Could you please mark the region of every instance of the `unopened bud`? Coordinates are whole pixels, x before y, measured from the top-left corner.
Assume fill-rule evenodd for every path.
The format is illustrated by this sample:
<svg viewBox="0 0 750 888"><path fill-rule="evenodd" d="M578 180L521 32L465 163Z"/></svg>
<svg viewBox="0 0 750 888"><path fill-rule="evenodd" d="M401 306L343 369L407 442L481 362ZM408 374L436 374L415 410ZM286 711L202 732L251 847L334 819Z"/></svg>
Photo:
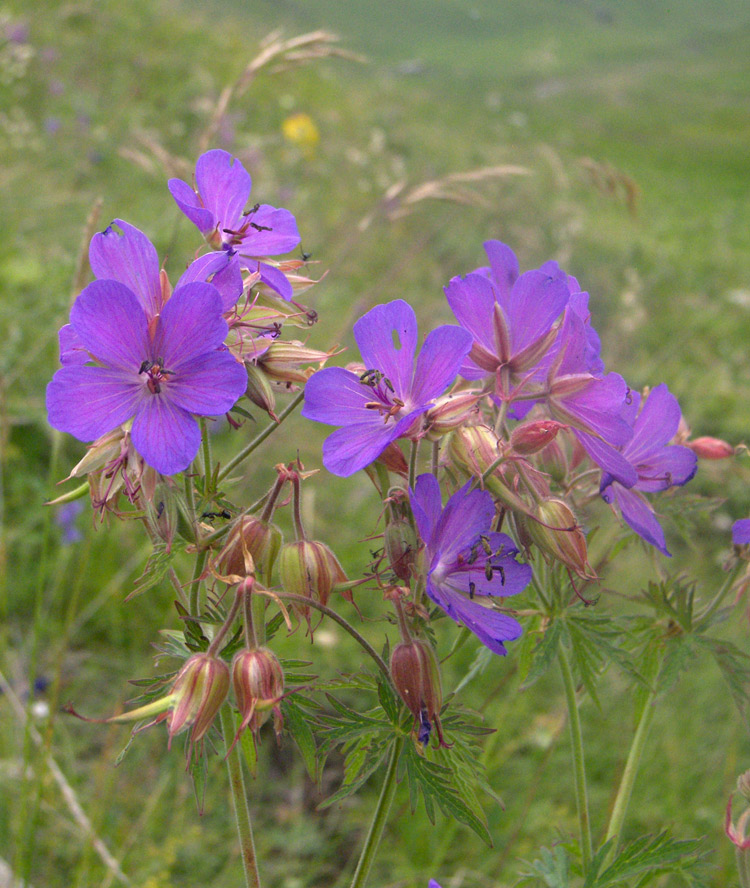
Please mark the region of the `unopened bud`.
<svg viewBox="0 0 750 888"><path fill-rule="evenodd" d="M227 696L230 682L229 669L223 661L206 653L193 654L184 664L175 680L171 692L174 702L168 713L167 720L170 744L173 737L185 729L192 727L191 746L199 742L205 735Z"/></svg>
<svg viewBox="0 0 750 888"><path fill-rule="evenodd" d="M390 567L399 579L406 581L410 579L417 554L418 545L414 529L406 519L398 519L386 527L384 538L385 551Z"/></svg>
<svg viewBox="0 0 750 888"><path fill-rule="evenodd" d="M282 547L280 557L280 572L282 584L286 591L318 601L325 605L335 584L347 582L344 571L332 550L322 542L298 540L286 544Z"/></svg>
<svg viewBox="0 0 750 888"><path fill-rule="evenodd" d="M539 453L556 438L558 431L565 426L555 420L543 419L524 423L516 427L511 434L510 441L511 447L514 452L524 456Z"/></svg>
<svg viewBox="0 0 750 888"><path fill-rule="evenodd" d="M287 383L305 383L311 374L323 366L330 356L329 353L310 348L298 341L291 341L275 340L270 346L263 356L259 360L259 365L262 369L271 379Z"/></svg>
<svg viewBox="0 0 750 888"><path fill-rule="evenodd" d="M528 521L527 528L534 543L547 554L571 568L581 577L592 578L592 571L587 559L587 551L586 538L571 509L564 501L557 499L548 499L536 505L532 511L532 520Z"/></svg>
<svg viewBox="0 0 750 888"><path fill-rule="evenodd" d="M482 395L474 391L460 391L453 394L444 395L436 400L434 404L425 414L425 425L428 437L434 440L466 423L477 410L477 402Z"/></svg>
<svg viewBox="0 0 750 888"><path fill-rule="evenodd" d="M553 440L543 448L537 456L535 463L541 471L547 472L551 479L559 484L563 484L566 478L568 471L568 462L565 450L558 440Z"/></svg>
<svg viewBox="0 0 750 888"><path fill-rule="evenodd" d="M526 511L526 506L517 494L513 491L503 475L503 464L499 464L492 473L484 477L486 473L501 454L503 445L492 430L484 425L459 427L450 437L449 452L450 457L465 474L471 477L482 478L483 485L510 511Z"/></svg>
<svg viewBox="0 0 750 888"><path fill-rule="evenodd" d="M154 536L166 542L166 552L170 553L175 534L179 523L179 513L175 490L169 485L163 482L156 485L153 501L146 503L146 520Z"/></svg>
<svg viewBox="0 0 750 888"><path fill-rule="evenodd" d="M250 401L273 417L275 414L275 397L272 385L270 379L259 367L254 364L247 365L248 383L246 391L246 395Z"/></svg>
<svg viewBox="0 0 750 888"><path fill-rule="evenodd" d="M423 641L416 639L398 644L392 651L390 663L390 673L395 688L414 717L418 728L418 740L426 746L429 742L433 723L441 746L445 745L440 722L440 712L442 705L442 691L439 668L432 646Z"/></svg>
<svg viewBox="0 0 750 888"><path fill-rule="evenodd" d="M727 442L721 439L705 436L693 440L684 442L684 446L690 448L699 458L711 460L719 460L728 458L734 455L735 451L733 447Z"/></svg>
<svg viewBox="0 0 750 888"><path fill-rule="evenodd" d="M227 543L219 559L219 569L222 575L244 576L248 573L247 554L251 557L252 563L268 581L282 543L282 534L278 527L253 516L244 515L237 522L228 536Z"/></svg>
<svg viewBox="0 0 750 888"><path fill-rule="evenodd" d="M236 653L232 665L232 685L242 719L237 735L249 727L256 735L273 710L275 733L279 736L283 726L283 720L279 704L284 692L284 677L282 668L275 654L268 648L263 647L253 650L244 650Z"/></svg>

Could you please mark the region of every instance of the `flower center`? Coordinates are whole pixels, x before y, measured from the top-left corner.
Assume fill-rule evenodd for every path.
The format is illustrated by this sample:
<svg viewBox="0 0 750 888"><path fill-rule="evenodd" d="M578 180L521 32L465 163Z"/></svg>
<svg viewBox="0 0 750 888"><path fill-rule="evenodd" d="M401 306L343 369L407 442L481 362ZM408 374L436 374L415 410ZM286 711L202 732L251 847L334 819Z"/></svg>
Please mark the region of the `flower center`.
<svg viewBox="0 0 750 888"><path fill-rule="evenodd" d="M154 361L144 360L141 365L139 371L139 375L146 374L146 383L151 394L159 394L161 391L161 384L168 381L168 376L172 375L173 371L169 371L164 368L164 359L157 357Z"/></svg>
<svg viewBox="0 0 750 888"><path fill-rule="evenodd" d="M266 231L273 231L272 227L258 224L252 221L251 216L260 209L260 204L255 204L251 209L243 213L244 221L237 230L226 228L222 229L222 233L229 236L224 239L224 244L234 246L241 244L246 237L249 230L252 229L259 232Z"/></svg>
<svg viewBox="0 0 750 888"><path fill-rule="evenodd" d="M368 369L360 377L360 382L372 390L373 400L366 402L365 408L378 411L383 416L386 424L390 418L395 418L405 406L405 402L396 396L393 384L381 371L374 369Z"/></svg>

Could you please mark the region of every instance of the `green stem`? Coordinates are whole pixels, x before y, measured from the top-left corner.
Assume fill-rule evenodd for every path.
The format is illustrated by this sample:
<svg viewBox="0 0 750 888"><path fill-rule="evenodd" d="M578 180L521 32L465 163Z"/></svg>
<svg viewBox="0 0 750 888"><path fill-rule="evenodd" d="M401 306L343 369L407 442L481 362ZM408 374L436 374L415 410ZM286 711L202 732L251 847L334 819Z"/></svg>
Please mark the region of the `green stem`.
<svg viewBox="0 0 750 888"><path fill-rule="evenodd" d="M390 682L390 673L387 665L370 644L349 622L332 609L313 599L304 596L277 590L274 594L281 600L294 602L311 607L330 617L349 633L371 657L385 676Z"/></svg>
<svg viewBox="0 0 750 888"><path fill-rule="evenodd" d="M586 783L584 753L581 727L573 675L564 649L560 645L558 658L562 675L569 717L569 723L572 747L575 788L584 874L588 871L592 857L592 843Z"/></svg>
<svg viewBox="0 0 750 888"><path fill-rule="evenodd" d="M738 847L735 849L736 855L736 861L738 870L739 880L741 888L750 888L750 867L748 867L747 852Z"/></svg>
<svg viewBox="0 0 750 888"><path fill-rule="evenodd" d="M405 736L399 736L395 741L391 752L391 756L371 825L363 847L350 888L362 888L365 884L380 843L396 788L396 778L398 762L405 740Z"/></svg>
<svg viewBox="0 0 750 888"><path fill-rule="evenodd" d="M228 463L219 473L217 478L217 482L221 482L268 437L275 431L278 427L296 408L301 402L304 396L304 390L301 390L296 396L278 416L278 421L271 423L260 433Z"/></svg>
<svg viewBox="0 0 750 888"><path fill-rule="evenodd" d="M246 884L247 888L261 888L251 822L247 801L247 796L241 762L239 745L235 744L230 750L235 730L230 707L226 705L221 708L221 725L227 752L226 758L233 801Z"/></svg>
<svg viewBox="0 0 750 888"><path fill-rule="evenodd" d="M438 474L439 464L440 442L435 440L432 444L431 457L431 472L436 478Z"/></svg>
<svg viewBox="0 0 750 888"><path fill-rule="evenodd" d="M212 470L213 464L211 439L209 434L205 417L201 417L199 421L202 435L203 459L203 468L206 487L204 491L208 491L208 486L212 476Z"/></svg>
<svg viewBox="0 0 750 888"><path fill-rule="evenodd" d="M610 855L616 852L625 816L630 799L641 757L644 750L655 710L656 691L652 690L649 694L645 704L631 745L614 804L606 834L605 841L614 839Z"/></svg>
<svg viewBox="0 0 750 888"><path fill-rule="evenodd" d="M417 464L419 448L419 440L414 440L411 442L408 481L410 489L414 489L416 481Z"/></svg>
<svg viewBox="0 0 750 888"><path fill-rule="evenodd" d="M201 583L200 582L201 576L204 570L209 551L204 549L199 552L197 556L192 580L190 584L188 595L189 605L188 611L191 616L198 616L200 612L200 605L199 596Z"/></svg>

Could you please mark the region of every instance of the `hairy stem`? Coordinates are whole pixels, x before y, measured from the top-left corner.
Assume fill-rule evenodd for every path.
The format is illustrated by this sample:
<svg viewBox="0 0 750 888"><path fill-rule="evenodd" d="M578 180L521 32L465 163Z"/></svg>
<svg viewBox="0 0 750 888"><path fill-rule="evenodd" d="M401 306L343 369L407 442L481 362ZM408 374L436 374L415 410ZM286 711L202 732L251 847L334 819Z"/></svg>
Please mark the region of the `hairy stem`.
<svg viewBox="0 0 750 888"><path fill-rule="evenodd" d="M218 483L223 480L267 438L277 429L280 425L296 408L301 402L304 396L304 390L302 390L295 397L278 416L278 421L271 423L241 450L219 473L217 479Z"/></svg>
<svg viewBox="0 0 750 888"><path fill-rule="evenodd" d="M387 666L383 660L369 643L348 621L330 608L313 599L298 594L281 591L275 593L280 599L297 603L314 608L328 616L345 629L369 655L375 662L383 674L390 680L390 674Z"/></svg>
<svg viewBox="0 0 750 888"><path fill-rule="evenodd" d="M230 706L224 705L221 709L221 725L227 754L226 758L239 839L245 879L246 888L261 888L248 804L239 746L235 744L231 749L234 732L234 726Z"/></svg>
<svg viewBox="0 0 750 888"><path fill-rule="evenodd" d="M572 671L563 647L558 648L558 658L562 675L569 717L569 722L572 750L575 789L579 824L580 840L584 873L589 869L592 857L592 843L586 783L584 753L581 727L574 681Z"/></svg>
<svg viewBox="0 0 750 888"><path fill-rule="evenodd" d="M604 841L615 839L609 855L614 855L617 849L625 816L630 799L641 757L644 750L655 709L656 691L652 690L649 694L643 709L629 752L625 767L623 772Z"/></svg>
<svg viewBox="0 0 750 888"><path fill-rule="evenodd" d="M398 762L405 740L404 736L399 736L395 740L391 751L391 755L381 792L365 842L361 852L355 873L350 888L362 888L365 884L380 843L396 788L396 778Z"/></svg>

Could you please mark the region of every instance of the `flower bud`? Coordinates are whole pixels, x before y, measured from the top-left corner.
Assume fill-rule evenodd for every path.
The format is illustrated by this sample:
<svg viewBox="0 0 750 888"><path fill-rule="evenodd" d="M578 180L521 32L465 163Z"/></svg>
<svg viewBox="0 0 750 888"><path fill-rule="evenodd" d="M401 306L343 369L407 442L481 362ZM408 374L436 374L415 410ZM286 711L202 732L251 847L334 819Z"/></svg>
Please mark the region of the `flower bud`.
<svg viewBox="0 0 750 888"><path fill-rule="evenodd" d="M531 517L535 519L528 522L527 529L534 543L547 554L571 568L581 577L592 578L592 571L587 559L587 548L585 536L572 511L564 501L557 499L546 499L533 508Z"/></svg>
<svg viewBox="0 0 750 888"><path fill-rule="evenodd" d="M325 605L335 584L346 582L347 578L337 558L330 548L321 542L302 540L286 543L281 549L280 562L281 582L286 591L318 601Z"/></svg>
<svg viewBox="0 0 750 888"><path fill-rule="evenodd" d="M713 460L719 460L731 457L735 452L733 447L726 441L712 437L704 436L693 440L684 442L684 445L691 449L699 458Z"/></svg>
<svg viewBox="0 0 750 888"><path fill-rule="evenodd" d="M262 647L255 650L242 650L235 655L232 665L232 685L242 719L237 736L249 726L255 735L268 718L269 714L273 711L275 732L279 737L283 726L283 719L279 705L284 692L284 677L282 668L275 654L268 648Z"/></svg>
<svg viewBox="0 0 750 888"><path fill-rule="evenodd" d="M501 454L503 445L492 430L485 425L459 427L451 436L449 447L449 456L465 474L471 477L482 477ZM503 506L512 511L526 512L526 506L509 485L501 471L506 467L501 463L490 475L483 479L483 484Z"/></svg>
<svg viewBox="0 0 750 888"><path fill-rule="evenodd" d="M416 639L396 645L391 655L390 666L391 677L395 688L414 717L418 727L417 738L425 747L429 742L433 723L434 723L440 745L445 747L440 720L440 710L442 706L442 690L438 664L433 650L430 645L421 640Z"/></svg>
<svg viewBox="0 0 750 888"><path fill-rule="evenodd" d="M146 520L154 536L166 542L166 553L170 554L172 545L179 521L179 512L174 489L168 484L161 482L156 485L153 501L146 503Z"/></svg>
<svg viewBox="0 0 750 888"><path fill-rule="evenodd" d="M425 427L429 438L435 440L450 431L466 423L477 410L477 402L482 395L474 391L460 391L453 394L447 394L437 399L433 405L425 414Z"/></svg>
<svg viewBox="0 0 750 888"><path fill-rule="evenodd" d="M317 350L310 348L298 341L291 341L275 340L270 346L266 352L259 360L259 367L267 374L270 379L287 383L305 383L314 370L321 368L330 357L330 353Z"/></svg>
<svg viewBox="0 0 750 888"><path fill-rule="evenodd" d="M185 729L192 727L190 742L192 747L199 742L205 735L227 696L230 682L229 669L223 661L206 653L197 653L189 658L178 673L173 685L171 694L174 701L167 715L167 721L170 745L173 737Z"/></svg>
<svg viewBox="0 0 750 888"><path fill-rule="evenodd" d="M268 413L271 417L275 417L275 395L269 378L259 367L254 364L247 364L248 383L246 394L249 400L254 404Z"/></svg>
<svg viewBox="0 0 750 888"><path fill-rule="evenodd" d="M561 423L548 419L543 419L524 423L516 427L511 434L510 441L512 450L517 454L525 456L540 452L555 439L559 430L565 426Z"/></svg>
<svg viewBox="0 0 750 888"><path fill-rule="evenodd" d="M246 554L250 555L254 565L268 582L282 543L282 534L278 527L252 515L244 515L237 522L229 534L226 545L219 558L219 569L222 575L243 577L247 575L249 566L246 562Z"/></svg>
<svg viewBox="0 0 750 888"><path fill-rule="evenodd" d="M418 549L418 545L414 529L407 520L400 518L387 526L384 535L384 543L385 551L390 567L398 578L405 581L410 579Z"/></svg>
<svg viewBox="0 0 750 888"><path fill-rule="evenodd" d="M551 479L559 484L563 484L566 478L568 471L568 462L566 452L558 440L553 440L544 447L537 456L535 462L539 469L549 475Z"/></svg>

